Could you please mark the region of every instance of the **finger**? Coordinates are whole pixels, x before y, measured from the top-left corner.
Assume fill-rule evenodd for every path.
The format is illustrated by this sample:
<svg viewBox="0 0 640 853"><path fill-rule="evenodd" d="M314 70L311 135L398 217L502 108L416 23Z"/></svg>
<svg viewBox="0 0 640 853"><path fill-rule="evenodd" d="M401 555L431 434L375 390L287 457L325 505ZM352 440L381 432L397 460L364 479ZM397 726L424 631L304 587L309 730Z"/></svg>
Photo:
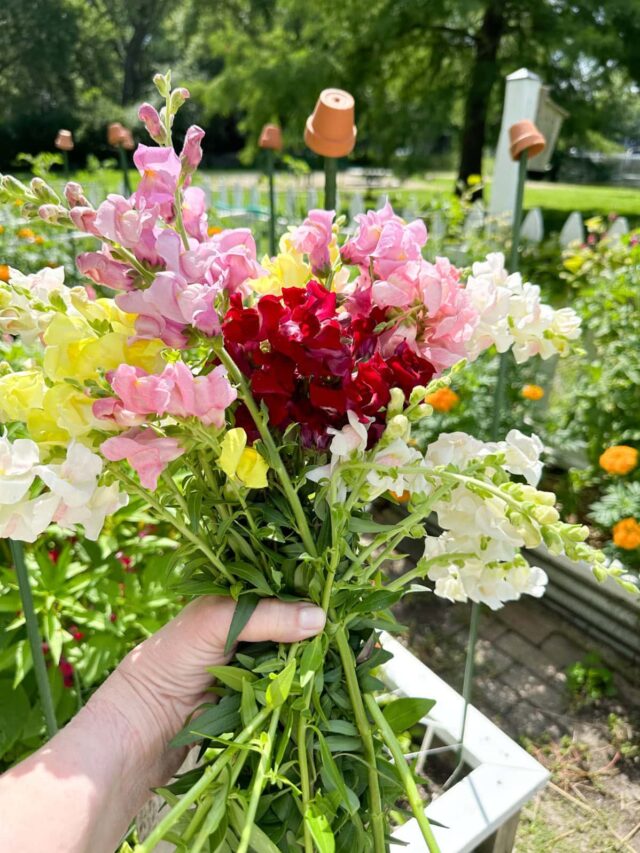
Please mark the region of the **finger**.
<svg viewBox="0 0 640 853"><path fill-rule="evenodd" d="M296 642L318 634L325 627L326 615L322 609L308 602L283 602L276 599L262 599L247 624L238 637L240 641L257 642L268 640L276 642Z"/></svg>

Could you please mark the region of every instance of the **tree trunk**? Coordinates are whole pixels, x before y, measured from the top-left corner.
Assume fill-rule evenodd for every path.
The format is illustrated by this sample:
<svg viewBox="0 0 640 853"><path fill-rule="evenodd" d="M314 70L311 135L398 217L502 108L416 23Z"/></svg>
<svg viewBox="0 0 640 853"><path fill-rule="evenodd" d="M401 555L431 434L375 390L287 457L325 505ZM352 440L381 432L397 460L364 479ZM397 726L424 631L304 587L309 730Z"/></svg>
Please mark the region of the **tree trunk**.
<svg viewBox="0 0 640 853"><path fill-rule="evenodd" d="M485 10L481 26L476 36L476 43L465 105L464 120L461 142L460 162L458 176L458 187L467 185L468 178L472 175L482 175L482 157L485 143L487 114L492 90L499 73L497 61L498 53L507 22L504 0L490 0ZM482 197L482 189L474 192L474 200Z"/></svg>
<svg viewBox="0 0 640 853"><path fill-rule="evenodd" d="M128 105L140 97L142 70L141 65L146 41L148 36L148 22L139 21L134 27L133 32L125 47L124 70L122 93L122 105Z"/></svg>

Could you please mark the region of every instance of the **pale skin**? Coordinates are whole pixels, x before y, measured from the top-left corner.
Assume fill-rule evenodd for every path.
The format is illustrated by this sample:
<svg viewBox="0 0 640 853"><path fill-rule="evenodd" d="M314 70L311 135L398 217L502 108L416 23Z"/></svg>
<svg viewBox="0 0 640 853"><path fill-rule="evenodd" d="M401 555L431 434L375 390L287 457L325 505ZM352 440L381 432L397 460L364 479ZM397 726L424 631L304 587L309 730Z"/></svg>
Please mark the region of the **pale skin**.
<svg viewBox="0 0 640 853"><path fill-rule="evenodd" d="M215 597L204 597L192 603L162 629L133 650L93 695L85 707L47 744L0 778L0 850L40 853L113 853L133 818L151 795L151 789L166 783L182 763L186 750L167 747L168 742L182 727L188 715L209 697L206 691L212 680L205 667L227 663L224 647L234 607L233 601ZM244 641L296 642L317 634L324 627L325 615L322 609L307 603L289 603L263 599L239 638Z"/></svg>

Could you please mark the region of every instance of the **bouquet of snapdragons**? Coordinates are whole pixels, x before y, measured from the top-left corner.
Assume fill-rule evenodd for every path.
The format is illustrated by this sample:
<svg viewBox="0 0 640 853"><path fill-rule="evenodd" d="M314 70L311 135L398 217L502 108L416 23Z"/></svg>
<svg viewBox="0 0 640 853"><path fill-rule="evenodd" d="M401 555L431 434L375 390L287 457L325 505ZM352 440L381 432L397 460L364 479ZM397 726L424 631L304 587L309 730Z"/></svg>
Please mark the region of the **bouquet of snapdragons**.
<svg viewBox="0 0 640 853"><path fill-rule="evenodd" d="M133 158L141 179L131 199L112 194L94 210L78 184L67 183L63 199L40 178L28 186L4 176L0 190L5 199L22 199L26 212L94 236L99 245L76 259L88 286L66 288L60 268L25 276L14 270L0 288L0 331L31 344L34 358L20 371L3 370L0 385L0 536L32 542L51 525L97 539L106 518L134 498L178 533L172 580L177 593L228 596L236 602L228 644L229 652L262 596L311 601L323 607L328 619L322 635L290 647L245 643L228 666L216 667L213 696L175 739L176 744L200 743L200 763L164 792L170 805L149 837L135 848L144 853L165 837L192 851L386 851L394 815L408 806L418 820L429 850L438 849L397 736L424 716L430 703L405 697L379 704L379 667L388 658L377 633L399 629L389 608L428 578L439 596L498 607L525 594L542 595L547 576L524 559L519 549L544 542L551 551L589 562L598 576L618 572L585 544L586 528L561 522L553 494L539 490L541 442L514 430L502 441L484 443L462 433L443 434L422 453L411 439L412 426L432 412L424 400L490 345L519 359L563 353L579 334L579 321L570 309L555 311L541 302L538 288L505 271L503 255L490 255L465 281L448 259L423 260L426 229L421 220L406 224L389 206L361 215L354 235L341 244L334 212L316 209L281 239L279 255L258 261L251 231L209 229L204 192L192 182L201 154L202 129L190 127L179 155L172 146L172 120L189 92L171 88L169 75L155 78L165 107L141 106L140 117L157 146L139 145ZM414 569L390 581L382 569L406 537L424 540L424 555ZM392 525L373 522L370 506L377 499L404 507ZM425 520L435 512L442 534L426 535Z"/></svg>

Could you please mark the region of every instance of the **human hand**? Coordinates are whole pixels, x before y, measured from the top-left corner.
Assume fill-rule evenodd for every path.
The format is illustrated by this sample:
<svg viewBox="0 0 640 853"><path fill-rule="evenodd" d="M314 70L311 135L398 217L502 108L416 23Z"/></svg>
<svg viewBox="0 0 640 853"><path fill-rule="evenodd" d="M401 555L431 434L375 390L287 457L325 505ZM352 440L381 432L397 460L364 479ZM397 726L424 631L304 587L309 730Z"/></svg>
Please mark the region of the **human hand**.
<svg viewBox="0 0 640 853"><path fill-rule="evenodd" d="M213 680L206 667L226 663L231 656L223 653L234 609L233 600L206 596L189 604L176 618L133 650L114 671L74 719L45 746L0 778L0 850L12 849L27 853L45 850L52 853L109 853L116 847L131 820L149 797L152 788L165 784L181 764L186 750L167 747L170 740L180 730L186 719L206 698L206 691ZM287 603L272 599L262 600L238 639L246 641L296 642L317 634L324 628L325 614L320 608L305 602Z"/></svg>

